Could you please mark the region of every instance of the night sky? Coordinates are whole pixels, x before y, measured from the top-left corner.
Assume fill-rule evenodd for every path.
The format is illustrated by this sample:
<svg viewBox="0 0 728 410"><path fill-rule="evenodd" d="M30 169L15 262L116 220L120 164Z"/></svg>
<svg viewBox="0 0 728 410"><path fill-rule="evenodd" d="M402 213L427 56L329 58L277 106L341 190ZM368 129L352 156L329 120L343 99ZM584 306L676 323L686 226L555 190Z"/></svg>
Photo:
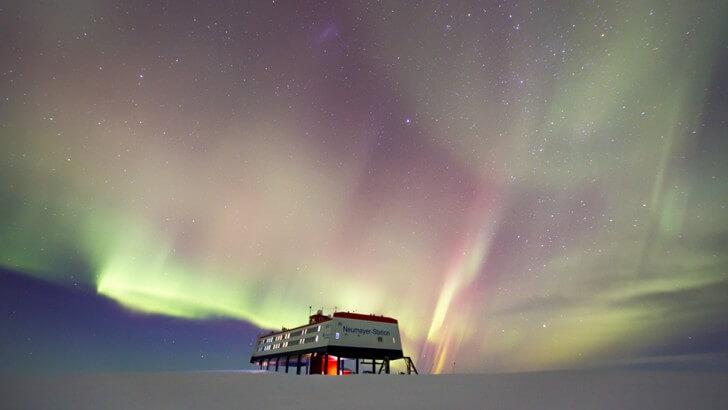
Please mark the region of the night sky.
<svg viewBox="0 0 728 410"><path fill-rule="evenodd" d="M305 324L310 306L397 317L405 349L424 373L490 372L648 365L675 368L728 368L728 4L724 1L485 1L481 2L171 1L9 1L0 7L0 371L118 371L238 369L247 367L255 335L263 330Z"/></svg>

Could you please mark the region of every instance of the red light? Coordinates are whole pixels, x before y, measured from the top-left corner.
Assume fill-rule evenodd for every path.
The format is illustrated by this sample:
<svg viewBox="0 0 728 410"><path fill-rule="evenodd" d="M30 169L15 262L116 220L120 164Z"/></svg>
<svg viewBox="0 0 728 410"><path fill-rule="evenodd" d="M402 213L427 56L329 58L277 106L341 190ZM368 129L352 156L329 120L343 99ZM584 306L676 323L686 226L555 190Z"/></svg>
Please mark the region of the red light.
<svg viewBox="0 0 728 410"><path fill-rule="evenodd" d="M328 370L326 374L329 375L337 375L337 357L329 355L328 358Z"/></svg>

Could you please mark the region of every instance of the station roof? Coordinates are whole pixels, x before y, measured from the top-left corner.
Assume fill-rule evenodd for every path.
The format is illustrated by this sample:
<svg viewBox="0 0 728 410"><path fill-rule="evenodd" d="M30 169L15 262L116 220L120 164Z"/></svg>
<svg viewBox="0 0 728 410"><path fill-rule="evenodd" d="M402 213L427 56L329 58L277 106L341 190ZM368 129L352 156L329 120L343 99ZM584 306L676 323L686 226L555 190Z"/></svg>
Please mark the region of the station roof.
<svg viewBox="0 0 728 410"><path fill-rule="evenodd" d="M347 312L335 312L332 317L339 318L346 318L351 319L371 321L389 323L397 324L398 322L396 319L389 317L371 314L362 314Z"/></svg>

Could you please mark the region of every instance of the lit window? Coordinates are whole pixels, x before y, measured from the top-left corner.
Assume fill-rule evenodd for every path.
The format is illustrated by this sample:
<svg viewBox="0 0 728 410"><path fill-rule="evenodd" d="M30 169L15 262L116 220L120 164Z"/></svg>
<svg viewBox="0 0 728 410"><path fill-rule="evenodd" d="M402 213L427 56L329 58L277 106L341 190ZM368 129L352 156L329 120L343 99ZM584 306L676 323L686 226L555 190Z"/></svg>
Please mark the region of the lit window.
<svg viewBox="0 0 728 410"><path fill-rule="evenodd" d="M318 334L317 336L316 334L315 341L316 342L318 342L319 338Z"/></svg>
<svg viewBox="0 0 728 410"><path fill-rule="evenodd" d="M340 334L341 333L337 332L335 334L335 339L338 339L336 340L340 339Z"/></svg>
<svg viewBox="0 0 728 410"><path fill-rule="evenodd" d="M393 343L396 343L396 339L393 337L392 339Z"/></svg>
<svg viewBox="0 0 728 410"><path fill-rule="evenodd" d="M317 332L321 330L321 326L319 324L317 327Z"/></svg>

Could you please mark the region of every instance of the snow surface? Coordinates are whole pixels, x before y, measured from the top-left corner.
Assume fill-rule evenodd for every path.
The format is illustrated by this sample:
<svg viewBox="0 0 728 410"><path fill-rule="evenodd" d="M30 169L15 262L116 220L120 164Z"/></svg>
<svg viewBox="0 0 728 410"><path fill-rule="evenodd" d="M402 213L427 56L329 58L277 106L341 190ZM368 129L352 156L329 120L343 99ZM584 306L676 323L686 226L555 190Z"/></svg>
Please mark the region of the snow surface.
<svg viewBox="0 0 728 410"><path fill-rule="evenodd" d="M225 372L173 373L63 374L0 376L0 409L214 409L219 408L264 409L483 409L728 409L728 374L716 373L613 371L565 371L557 372L486 375L401 375L299 376L292 374Z"/></svg>

